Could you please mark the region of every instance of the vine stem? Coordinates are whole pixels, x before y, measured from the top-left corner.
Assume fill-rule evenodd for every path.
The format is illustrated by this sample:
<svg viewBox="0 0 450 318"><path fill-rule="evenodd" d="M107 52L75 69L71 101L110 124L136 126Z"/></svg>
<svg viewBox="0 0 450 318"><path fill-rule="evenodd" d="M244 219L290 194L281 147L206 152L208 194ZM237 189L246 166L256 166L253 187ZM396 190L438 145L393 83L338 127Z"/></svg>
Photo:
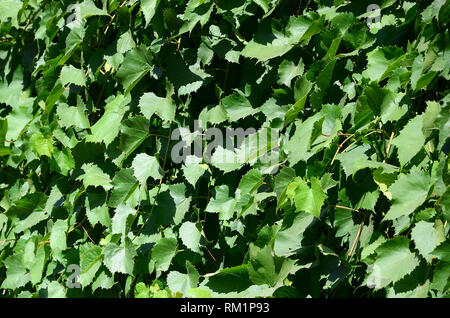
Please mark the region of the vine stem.
<svg viewBox="0 0 450 318"><path fill-rule="evenodd" d="M367 216L367 213L365 213L364 218L360 226L356 235L355 240L354 240L348 255L347 258L348 259L350 259L352 255L355 248L357 242L359 238Z"/></svg>
<svg viewBox="0 0 450 318"><path fill-rule="evenodd" d="M364 135L363 138L364 138L375 133L381 133L385 131L378 129L376 130L374 130ZM358 142L358 140L357 140L352 143L346 148L342 151L344 153L345 152L352 146Z"/></svg>
<svg viewBox="0 0 450 318"><path fill-rule="evenodd" d="M82 221L78 222L80 223L75 222L73 226L75 226L70 230L67 232L69 233L81 226L87 218L87 216L85 216Z"/></svg>
<svg viewBox="0 0 450 318"><path fill-rule="evenodd" d="M91 242L95 244L95 242L90 236L86 229L85 229L83 225L80 225L83 230L86 234L87 235Z"/></svg>
<svg viewBox="0 0 450 318"><path fill-rule="evenodd" d="M337 205L329 205L330 207L339 208L355 212L363 214L362 213L362 212L356 209L351 208L343 206Z"/></svg>
<svg viewBox="0 0 450 318"><path fill-rule="evenodd" d="M216 263L217 261L210 251L205 245L204 247L207 251L208 253L212 258Z"/></svg>
<svg viewBox="0 0 450 318"><path fill-rule="evenodd" d="M333 157L328 170L329 172L331 168L340 150L343 146L350 138L354 136L354 134L350 134L341 144L339 144L337 149Z"/></svg>
<svg viewBox="0 0 450 318"><path fill-rule="evenodd" d="M390 136L388 144L386 150L386 155L383 161L383 163L385 162L389 154L390 149L392 141L394 136L394 132L392 132Z"/></svg>

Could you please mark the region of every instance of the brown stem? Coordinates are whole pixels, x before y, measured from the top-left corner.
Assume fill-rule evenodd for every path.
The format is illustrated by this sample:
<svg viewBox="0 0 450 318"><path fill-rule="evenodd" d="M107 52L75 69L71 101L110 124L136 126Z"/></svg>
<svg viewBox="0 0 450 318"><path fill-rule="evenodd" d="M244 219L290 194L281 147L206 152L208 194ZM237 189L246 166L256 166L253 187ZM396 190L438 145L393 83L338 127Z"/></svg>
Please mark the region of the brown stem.
<svg viewBox="0 0 450 318"><path fill-rule="evenodd" d="M390 136L388 144L386 150L386 155L383 161L383 163L385 162L389 154L390 149L392 140L393 140L394 134L394 132L392 132Z"/></svg>
<svg viewBox="0 0 450 318"><path fill-rule="evenodd" d="M215 258L206 246L204 246L207 251L214 261L217 262Z"/></svg>
<svg viewBox="0 0 450 318"><path fill-rule="evenodd" d="M359 228L356 236L349 253L347 257L347 259L350 259L355 248L357 242L361 233L362 229L364 225L367 214L368 213L366 213L362 222Z"/></svg>
<svg viewBox="0 0 450 318"><path fill-rule="evenodd" d="M331 168L340 150L343 146L350 138L354 136L354 134L350 134L341 144L339 144L337 149L333 157L328 170L329 172Z"/></svg>
<svg viewBox="0 0 450 318"><path fill-rule="evenodd" d="M91 242L95 244L95 242L90 236L84 227L81 225L82 228L90 240Z"/></svg>
<svg viewBox="0 0 450 318"><path fill-rule="evenodd" d="M363 213L362 212L356 209L351 208L343 206L337 205L328 205L331 207L339 208L355 212L359 213Z"/></svg>

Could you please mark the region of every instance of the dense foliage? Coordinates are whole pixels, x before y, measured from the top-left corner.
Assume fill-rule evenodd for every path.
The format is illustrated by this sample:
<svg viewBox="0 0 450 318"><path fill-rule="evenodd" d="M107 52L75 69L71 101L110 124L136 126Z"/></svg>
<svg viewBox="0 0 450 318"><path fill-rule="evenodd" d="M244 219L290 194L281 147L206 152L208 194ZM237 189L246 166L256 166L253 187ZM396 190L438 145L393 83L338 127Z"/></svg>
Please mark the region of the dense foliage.
<svg viewBox="0 0 450 318"><path fill-rule="evenodd" d="M445 297L450 295L450 241L448 236L450 215L448 140L450 133L449 105L450 49L448 28L450 1L356 0L124 0L51 1L47 0L0 0L0 293L4 297ZM172 157L179 141L172 138L175 129L186 128L185 145L210 143L195 126L198 119L202 128L257 130L229 149L222 145L215 147L211 160L191 156L181 162ZM251 150L238 163L223 163L219 154L239 155L245 144ZM275 143L255 138L269 128L280 136ZM369 4L377 4L382 11L366 12ZM264 155L277 160L263 160Z"/></svg>

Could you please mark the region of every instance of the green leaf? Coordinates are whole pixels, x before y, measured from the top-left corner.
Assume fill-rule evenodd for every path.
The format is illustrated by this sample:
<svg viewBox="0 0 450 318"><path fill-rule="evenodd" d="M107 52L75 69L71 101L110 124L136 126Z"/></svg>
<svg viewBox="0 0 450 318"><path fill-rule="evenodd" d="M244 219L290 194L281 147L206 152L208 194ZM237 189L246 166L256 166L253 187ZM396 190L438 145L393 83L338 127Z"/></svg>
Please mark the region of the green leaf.
<svg viewBox="0 0 450 318"><path fill-rule="evenodd" d="M303 74L304 70L304 64L302 60L303 59L300 59L297 65L293 62L288 60L283 61L280 65L278 69L278 74L279 78L278 82L285 85L289 87L291 83L291 82L295 77L300 76Z"/></svg>
<svg viewBox="0 0 450 318"><path fill-rule="evenodd" d="M244 194L254 194L263 183L264 179L261 173L258 169L252 169L244 175L242 177L239 183L238 188L239 191Z"/></svg>
<svg viewBox="0 0 450 318"><path fill-rule="evenodd" d="M66 148L65 148L61 151L57 150L54 150L50 165L54 170L59 172L65 176L68 176L69 172L70 171L75 168L75 161L73 157L70 149Z"/></svg>
<svg viewBox="0 0 450 318"><path fill-rule="evenodd" d="M41 298L66 298L66 293L65 289L59 282L55 281L48 281L46 278L38 287L38 291Z"/></svg>
<svg viewBox="0 0 450 318"><path fill-rule="evenodd" d="M122 118L128 109L127 105L131 100L130 95L122 96L124 95L117 95L117 97L108 99L105 107L105 111L101 118L91 127L91 135L86 137L86 141L91 142L104 142L107 147L117 136L119 132L120 126L120 122Z"/></svg>
<svg viewBox="0 0 450 318"><path fill-rule="evenodd" d="M68 84L73 84L81 86L86 86L86 79L83 70L79 69L76 68L71 65L67 66L64 66L61 70L60 77L61 83L65 86Z"/></svg>
<svg viewBox="0 0 450 318"><path fill-rule="evenodd" d="M294 90L294 96L296 100L295 104L286 112L285 116L285 121L284 126L286 126L295 120L299 112L303 110L309 93L314 84L307 80L306 76L297 79L295 83Z"/></svg>
<svg viewBox="0 0 450 318"><path fill-rule="evenodd" d="M422 148L425 142L425 139L422 130L423 115L418 115L409 121L407 125L401 130L399 135L393 139L392 144L398 148L398 156L400 163L402 166L409 162Z"/></svg>
<svg viewBox="0 0 450 318"><path fill-rule="evenodd" d="M35 255L34 261L30 269L31 280L32 284L38 284L41 280L43 275L44 269L45 264L46 264L48 253L46 252L46 248L43 246L39 246L41 247L37 247Z"/></svg>
<svg viewBox="0 0 450 318"><path fill-rule="evenodd" d="M131 240L127 237L124 242L123 245L119 246L114 243L109 243L104 249L103 253L104 257L103 261L105 265L113 274L117 272L132 275L134 266L134 259L137 254Z"/></svg>
<svg viewBox="0 0 450 318"><path fill-rule="evenodd" d="M90 164L85 164L81 167L84 172L85 173L76 179L82 181L85 188L89 186L95 186L93 187L102 186L106 191L112 188L111 180L109 176L105 173L96 165L89 163Z"/></svg>
<svg viewBox="0 0 450 318"><path fill-rule="evenodd" d="M85 28L80 24L76 24L76 25L72 27L70 31L65 40L66 48L64 56L60 59L59 60L57 65L64 65L65 63L82 43L85 35Z"/></svg>
<svg viewBox="0 0 450 318"><path fill-rule="evenodd" d="M400 100L405 96L402 93L396 94L391 90L384 88L380 88L377 83L373 82L370 86L366 87L364 91L362 96L359 97L359 102L367 104L374 114L379 114L383 122L395 121L400 119L407 111L406 106L400 107L399 104Z"/></svg>
<svg viewBox="0 0 450 318"><path fill-rule="evenodd" d="M22 261L22 255L18 254L14 254L9 256L4 262L6 269L6 279L2 283L1 288L14 289L18 289L18 288L26 285L31 279L30 273L26 269Z"/></svg>
<svg viewBox="0 0 450 318"><path fill-rule="evenodd" d="M431 288L437 290L441 292L445 292L450 286L449 281L450 283L450 263L448 262L441 262L437 264L437 265L433 275L432 285Z"/></svg>
<svg viewBox="0 0 450 318"><path fill-rule="evenodd" d="M378 47L372 51L367 54L368 63L366 70L362 71L362 76L366 77L372 81L381 81L387 77L390 73L398 67L404 58L403 50L399 48L394 46L388 47Z"/></svg>
<svg viewBox="0 0 450 318"><path fill-rule="evenodd" d="M14 228L14 233L19 233L31 227L48 218L49 218L49 214L45 207L45 204L47 200L47 196L42 193L32 193L24 196L13 203L5 213L5 214L11 221Z"/></svg>
<svg viewBox="0 0 450 318"><path fill-rule="evenodd" d="M436 257L442 261L446 262L450 262L450 242L447 240L439 245L433 250L431 254Z"/></svg>
<svg viewBox="0 0 450 318"><path fill-rule="evenodd" d="M191 197L186 197L186 188L185 184L180 183L178 184L173 184L168 187L168 190L162 191L158 197L157 205L154 211L155 217L155 222L164 226L171 223L178 224L182 221L185 215L188 211L190 207L191 201Z"/></svg>
<svg viewBox="0 0 450 318"><path fill-rule="evenodd" d="M173 238L162 238L153 246L151 254L152 259L155 261L155 268L161 272L167 271L170 265L171 261L175 254L177 249L177 240Z"/></svg>
<svg viewBox="0 0 450 318"><path fill-rule="evenodd" d="M190 222L186 222L181 225L181 226L179 230L179 233L181 240L185 246L195 252L200 253L200 249L199 246L200 242L201 234L194 223Z"/></svg>
<svg viewBox="0 0 450 318"><path fill-rule="evenodd" d="M18 27L18 13L21 9L23 5L22 1L16 0L2 0L0 4L0 20L3 24L4 23L6 22L8 18L11 18L11 22L13 26Z"/></svg>
<svg viewBox="0 0 450 318"><path fill-rule="evenodd" d="M142 0L141 3L141 9L145 18L146 24L147 25L150 23L157 9L160 2L160 0Z"/></svg>
<svg viewBox="0 0 450 318"><path fill-rule="evenodd" d="M305 211L313 215L318 218L320 217L321 208L327 196L323 191L321 187L320 182L317 178L311 178L311 187L302 179L298 177L293 180L287 187L286 193L289 198L295 202L296 211Z"/></svg>
<svg viewBox="0 0 450 318"><path fill-rule="evenodd" d="M118 149L122 152L114 161L120 168L121 165L136 149L138 147L150 136L148 132L149 128L149 120L141 116L136 116L124 121L121 126L121 130L120 143Z"/></svg>
<svg viewBox="0 0 450 318"><path fill-rule="evenodd" d="M389 188L389 192L392 193L392 204L389 210L385 215L383 220L393 220L404 215L409 215L414 212L416 208L423 204L427 197L430 184L430 177L423 172L416 169L413 169L410 174L400 174L399 178Z"/></svg>
<svg viewBox="0 0 450 318"><path fill-rule="evenodd" d="M80 253L80 284L85 287L91 284L94 278L102 263L101 261L102 257L102 249L98 246L91 246Z"/></svg>
<svg viewBox="0 0 450 318"><path fill-rule="evenodd" d="M167 75L169 80L175 87L179 95L185 95L190 94L197 91L204 84L211 79L211 76L203 70L201 68L199 62L192 64L188 64L186 60L179 54L167 57L167 64L168 66L167 71Z"/></svg>
<svg viewBox="0 0 450 318"><path fill-rule="evenodd" d="M187 4L186 9L184 13L184 19L187 23L180 29L180 33L188 30L190 33L199 22L202 27L209 21L212 11L214 7L214 3L209 0L190 0Z"/></svg>
<svg viewBox="0 0 450 318"><path fill-rule="evenodd" d="M177 271L173 271L168 274L167 279L167 283L169 288L173 293L180 292L185 296L187 296L190 289L197 287L199 281L200 275L192 264L188 261L186 261L187 274L184 274Z"/></svg>
<svg viewBox="0 0 450 318"><path fill-rule="evenodd" d="M83 1L80 5L80 17L81 19L85 19L88 17L93 16L104 15L108 15L106 11L106 10L101 9L97 8L93 1L91 0L85 0L87 1Z"/></svg>
<svg viewBox="0 0 450 318"><path fill-rule="evenodd" d="M143 282L138 282L140 283L137 283L134 290L134 294L135 298L150 298L151 291L150 290Z"/></svg>
<svg viewBox="0 0 450 318"><path fill-rule="evenodd" d="M211 165L225 172L226 173L240 168L243 164L245 162L240 159L238 154L236 154L235 149L231 150L224 148L220 145L218 145L210 159Z"/></svg>
<svg viewBox="0 0 450 318"><path fill-rule="evenodd" d="M347 151L339 153L336 157L341 163L345 173L348 176L352 175L354 176L357 171L367 168L374 169L378 169L382 168L383 173L391 173L397 171L398 169L397 167L381 162L374 161L372 160L368 160L369 157L365 154L370 148L368 145L365 144L361 145L356 145L348 149Z"/></svg>
<svg viewBox="0 0 450 318"><path fill-rule="evenodd" d="M144 153L139 154L133 159L132 166L134 173L133 173L137 180L143 184L145 184L149 176L156 180L161 179L163 176L161 168L157 159Z"/></svg>
<svg viewBox="0 0 450 318"><path fill-rule="evenodd" d="M130 32L126 32L122 34L117 41L117 52L120 53L125 53L130 50L137 46L136 45L132 37Z"/></svg>
<svg viewBox="0 0 450 318"><path fill-rule="evenodd" d="M416 223L411 233L411 237L420 253L428 261L430 261L432 257L430 253L442 242L433 223L423 221L419 221L421 222Z"/></svg>
<svg viewBox="0 0 450 318"><path fill-rule="evenodd" d="M236 201L234 198L229 197L229 189L227 185L223 185L215 187L215 198L211 198L205 210L206 212L215 213L219 213L219 218L223 220L227 220L233 217Z"/></svg>
<svg viewBox="0 0 450 318"><path fill-rule="evenodd" d="M157 114L161 119L169 121L174 121L175 117L176 106L170 97L170 96L164 97L166 98L159 97L152 93L144 93L140 99L139 104L140 110L143 115L147 118L151 118L152 114Z"/></svg>
<svg viewBox="0 0 450 318"><path fill-rule="evenodd" d="M51 137L44 136L40 131L36 132L31 136L30 141L31 149L39 156L44 156L51 157L54 150L53 143L53 141Z"/></svg>
<svg viewBox="0 0 450 318"><path fill-rule="evenodd" d="M190 158L198 158L194 156L191 156L186 158L186 162L183 166L182 168L183 174L186 180L194 187L195 187L200 177L208 170L208 166L205 164L201 164L198 160L194 159L187 159Z"/></svg>
<svg viewBox="0 0 450 318"><path fill-rule="evenodd" d="M269 245L262 248L258 247L253 244L250 244L249 251L249 265L248 270L250 279L256 284L259 285L265 284L272 287L276 286L286 278L296 261L294 260L273 255L273 251Z"/></svg>
<svg viewBox="0 0 450 318"><path fill-rule="evenodd" d="M135 85L148 73L153 70L152 56L150 52L147 48L141 46L137 47L126 53L123 64L120 67L116 75L118 79L122 84L125 91L125 95L132 90Z"/></svg>
<svg viewBox="0 0 450 318"><path fill-rule="evenodd" d="M68 229L67 221L63 220L57 220L53 225L50 237L50 247L52 248L53 252L57 252L65 250L67 248L66 237L66 233Z"/></svg>
<svg viewBox="0 0 450 318"><path fill-rule="evenodd" d="M315 220L312 214L302 212L298 213L286 215L281 228L276 234L274 244L274 251L275 255L287 257L293 254L298 250L306 245L307 243L305 239L306 231L311 227Z"/></svg>
<svg viewBox="0 0 450 318"><path fill-rule="evenodd" d="M241 93L237 92L222 99L221 102L228 116L230 122L234 122L238 120L257 113L257 109L254 109L247 98Z"/></svg>
<svg viewBox="0 0 450 318"><path fill-rule="evenodd" d="M396 237L382 244L376 249L377 257L372 269L372 270L366 278L365 285L373 287L377 289L385 287L389 284L397 282L406 275L412 272L419 264L418 258L410 251L409 246L410 243L407 237Z"/></svg>
<svg viewBox="0 0 450 318"><path fill-rule="evenodd" d="M241 53L244 57L256 58L261 61L264 61L278 56L282 56L293 48L295 44L308 39L322 30L323 26L323 20L319 19L315 20L306 17L300 16L298 17L291 17L288 23L285 27L279 22L275 20L264 20L260 25L257 32L254 37L245 47Z"/></svg>
<svg viewBox="0 0 450 318"><path fill-rule="evenodd" d="M72 153L69 148L65 148L61 151L60 151L56 149L53 153L53 157L51 163L50 161L50 166L54 167L55 170L66 176L70 173L68 172L74 168L75 168L75 160L72 155Z"/></svg>
<svg viewBox="0 0 450 318"><path fill-rule="evenodd" d="M322 117L321 114L318 113L308 118L303 121L303 122L299 120L294 123L295 127L295 132L293 136L284 145L284 149L288 154L289 166L293 166L300 161L305 161L309 159L314 153L309 152L310 148L310 142L314 124Z"/></svg>
<svg viewBox="0 0 450 318"><path fill-rule="evenodd" d="M82 129L89 128L90 124L87 116L85 107L75 106L77 107L70 107L66 104L60 104L57 108L57 114L60 120L63 127L71 127L71 126Z"/></svg>
<svg viewBox="0 0 450 318"><path fill-rule="evenodd" d="M127 228L129 227L129 222L130 216L135 216L137 212L137 211L130 206L125 204L120 204L115 210L114 217L113 215L112 222L112 233L115 234L121 234L125 236L127 232Z"/></svg>
<svg viewBox="0 0 450 318"><path fill-rule="evenodd" d="M111 289L114 284L114 280L113 276L105 267L101 267L97 276L95 280L92 284L92 290L94 291L98 289L98 288L105 289Z"/></svg>
<svg viewBox="0 0 450 318"><path fill-rule="evenodd" d="M5 137L8 140L15 140L19 137L23 130L33 117L31 113L28 111L28 107L21 106L15 109L6 117L8 124L8 129Z"/></svg>
<svg viewBox="0 0 450 318"><path fill-rule="evenodd" d="M107 227L109 227L111 223L111 219L109 214L108 207L106 204L106 195L102 194L89 192L87 195L85 200L86 212L89 222L94 226L99 223Z"/></svg>
<svg viewBox="0 0 450 318"><path fill-rule="evenodd" d="M112 181L113 188L108 204L112 207L117 207L119 204L127 202L130 200L131 205L135 206L134 198L134 194L138 188L139 182L133 175L133 170L130 168L120 170L114 177Z"/></svg>

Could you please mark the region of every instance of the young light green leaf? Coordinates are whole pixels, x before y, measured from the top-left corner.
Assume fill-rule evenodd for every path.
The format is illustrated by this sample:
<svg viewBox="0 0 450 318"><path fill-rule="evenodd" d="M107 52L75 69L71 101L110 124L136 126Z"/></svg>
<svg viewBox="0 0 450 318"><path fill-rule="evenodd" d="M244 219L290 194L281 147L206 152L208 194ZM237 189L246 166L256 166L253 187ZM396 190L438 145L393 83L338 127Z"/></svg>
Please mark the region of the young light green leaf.
<svg viewBox="0 0 450 318"><path fill-rule="evenodd" d="M86 137L86 141L93 142L99 142L103 141L107 147L115 138L116 138L119 132L120 126L120 122L122 118L128 109L127 105L131 100L130 95L123 96L119 94L114 98L112 97L107 100L107 104L105 107L105 111L101 118L91 127L91 135Z"/></svg>
<svg viewBox="0 0 450 318"><path fill-rule="evenodd" d="M219 218L223 220L227 220L233 217L236 200L229 197L229 189L227 185L222 185L215 188L216 193L215 198L211 198L205 210L206 212L215 213L219 213Z"/></svg>
<svg viewBox="0 0 450 318"><path fill-rule="evenodd" d="M170 97L168 96L164 98L156 96L154 93L146 93L141 96L139 103L140 110L143 115L147 118L151 118L152 114L157 114L161 119L169 121L174 121L175 117L176 106Z"/></svg>
<svg viewBox="0 0 450 318"><path fill-rule="evenodd" d="M50 247L52 248L53 252L59 252L64 250L67 248L66 237L66 233L68 229L68 225L66 220L61 220L61 219L56 221L53 225L50 237Z"/></svg>
<svg viewBox="0 0 450 318"><path fill-rule="evenodd" d="M127 237L121 247L114 243L109 243L104 249L103 253L104 257L103 261L105 265L113 274L117 272L132 275L134 266L134 259L137 254L135 249L130 239Z"/></svg>
<svg viewBox="0 0 450 318"><path fill-rule="evenodd" d="M136 155L132 163L133 173L137 180L143 184L146 184L148 177L151 177L156 180L161 179L163 176L161 168L157 159L144 153Z"/></svg>
<svg viewBox="0 0 450 318"><path fill-rule="evenodd" d="M181 225L181 226L179 230L179 234L182 241L184 245L193 251L199 253L200 251L200 245L199 247L200 242L201 234L194 223L190 222L186 222Z"/></svg>
<svg viewBox="0 0 450 318"><path fill-rule="evenodd" d="M112 188L111 180L109 176L105 173L96 165L89 163L90 164L85 164L81 167L84 173L76 179L81 180L86 189L89 186L95 186L93 187L102 186L106 191Z"/></svg>
<svg viewBox="0 0 450 318"><path fill-rule="evenodd" d="M67 66L64 66L61 70L60 77L61 83L65 86L68 84L73 84L81 86L85 86L86 84L86 80L84 72L80 69L78 69L71 65Z"/></svg>

